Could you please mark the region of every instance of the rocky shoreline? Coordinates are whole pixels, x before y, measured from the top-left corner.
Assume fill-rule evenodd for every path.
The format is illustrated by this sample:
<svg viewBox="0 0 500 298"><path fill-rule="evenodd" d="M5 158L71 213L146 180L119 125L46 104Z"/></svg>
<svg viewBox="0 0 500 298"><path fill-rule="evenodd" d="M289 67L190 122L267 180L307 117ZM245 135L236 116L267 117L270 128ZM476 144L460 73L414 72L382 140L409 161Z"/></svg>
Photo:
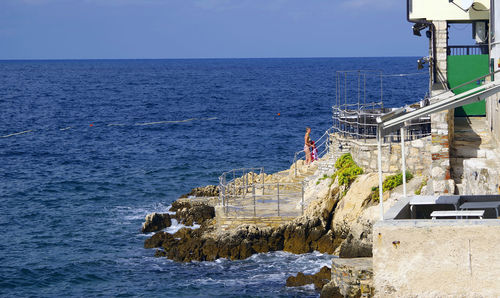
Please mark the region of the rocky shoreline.
<svg viewBox="0 0 500 298"><path fill-rule="evenodd" d="M305 213L291 222L274 227L265 227L253 225L242 225L228 231L218 230L215 217L216 187L212 185L194 189L174 202L168 213L161 214L157 213L148 215L142 227L143 233L156 233L144 241L144 248L156 248L155 256L164 257L180 262L203 261L213 261L220 258L235 260L245 259L255 254L282 250L291 253L299 254L317 251L338 256L342 258L371 257L372 240L372 227L378 215L377 203L371 201L372 188L377 185L377 175L373 173L360 175L350 186L339 185L338 178L320 179L310 187L308 194L308 205ZM319 291L329 282L323 268L318 277L301 275L290 277L287 285L291 286L301 284L306 281L312 282ZM384 194L384 199L390 205L400 197L401 190L397 188ZM162 230L171 226L174 220L186 226L171 234ZM338 290L329 283L324 297L339 296ZM409 192L419 187L419 179L408 184ZM200 227L194 229L193 224Z"/></svg>

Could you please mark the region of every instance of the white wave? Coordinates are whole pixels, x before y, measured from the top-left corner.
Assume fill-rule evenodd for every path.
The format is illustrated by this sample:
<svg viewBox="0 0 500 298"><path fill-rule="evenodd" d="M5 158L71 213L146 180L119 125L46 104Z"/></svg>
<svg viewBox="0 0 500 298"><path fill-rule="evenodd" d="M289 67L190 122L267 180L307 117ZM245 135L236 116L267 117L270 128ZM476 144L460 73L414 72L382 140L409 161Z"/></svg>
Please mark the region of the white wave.
<svg viewBox="0 0 500 298"><path fill-rule="evenodd" d="M155 122L139 123L135 123L136 126L156 125L159 124L176 123L180 123L193 121L199 119L197 118L190 118L188 119L181 120L167 121L159 121Z"/></svg>
<svg viewBox="0 0 500 298"><path fill-rule="evenodd" d="M13 133L8 135L0 136L0 137L5 138L13 136L15 136L28 133L31 132L33 132L33 130L25 130L27 131L16 132L18 133Z"/></svg>
<svg viewBox="0 0 500 298"><path fill-rule="evenodd" d="M164 231L170 234L174 234L181 229L185 227L191 229L196 229L200 228L200 225L196 224L193 224L193 226L187 226L183 224L177 223L179 222L175 219L171 219L172 223L170 227L165 228Z"/></svg>
<svg viewBox="0 0 500 298"><path fill-rule="evenodd" d="M209 118L192 118L180 120L159 121L154 122L138 123L136 123L133 125L140 126L156 125L161 124L178 123L182 123L189 122L199 120L206 121L215 120L218 118L216 117L211 117Z"/></svg>
<svg viewBox="0 0 500 298"><path fill-rule="evenodd" d="M161 203L157 203L149 207L137 208L126 206L117 206L114 208L120 215L120 213L124 214L123 218L128 221L137 220L144 220L147 215L154 212L161 213L167 213L172 215L176 213L169 211L172 205L166 205Z"/></svg>

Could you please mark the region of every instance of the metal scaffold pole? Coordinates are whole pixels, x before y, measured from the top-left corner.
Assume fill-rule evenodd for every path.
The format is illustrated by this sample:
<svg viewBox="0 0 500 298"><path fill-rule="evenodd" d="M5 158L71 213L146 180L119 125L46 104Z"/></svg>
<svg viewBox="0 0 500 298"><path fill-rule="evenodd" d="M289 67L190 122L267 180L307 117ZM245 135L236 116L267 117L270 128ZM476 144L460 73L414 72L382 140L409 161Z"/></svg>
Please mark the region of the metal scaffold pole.
<svg viewBox="0 0 500 298"><path fill-rule="evenodd" d="M405 128L404 126L400 128L401 134L401 142L402 162L402 167L403 185L403 189L404 197L408 196L407 195L406 180L406 172L405 147Z"/></svg>
<svg viewBox="0 0 500 298"><path fill-rule="evenodd" d="M379 196L380 216L381 220L384 220L384 215L383 196L383 187L382 166L382 155L381 151L382 147L381 145L382 139L382 131L380 125L377 129L377 146L378 166L379 186Z"/></svg>

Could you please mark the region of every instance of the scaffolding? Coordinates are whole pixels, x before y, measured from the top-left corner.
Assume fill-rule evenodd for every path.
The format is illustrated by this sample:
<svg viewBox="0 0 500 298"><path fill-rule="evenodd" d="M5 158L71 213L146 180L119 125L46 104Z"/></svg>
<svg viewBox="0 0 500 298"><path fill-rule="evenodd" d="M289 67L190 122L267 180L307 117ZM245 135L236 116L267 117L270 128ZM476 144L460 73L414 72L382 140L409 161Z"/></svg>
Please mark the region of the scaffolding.
<svg viewBox="0 0 500 298"><path fill-rule="evenodd" d="M359 139L366 141L370 139L376 139L377 133L377 125L376 118L397 109L396 107L384 107L384 77L388 77L381 71L375 71L358 70L354 71L336 71L336 96L335 103L332 107L333 127L333 132L345 138ZM408 122L405 128L405 140L413 140L429 136L431 131L430 126L430 116L423 116ZM401 133L398 129L389 133L384 136L384 142L399 142L401 139ZM408 109L418 109L428 104L427 100L422 100L419 104L411 105Z"/></svg>

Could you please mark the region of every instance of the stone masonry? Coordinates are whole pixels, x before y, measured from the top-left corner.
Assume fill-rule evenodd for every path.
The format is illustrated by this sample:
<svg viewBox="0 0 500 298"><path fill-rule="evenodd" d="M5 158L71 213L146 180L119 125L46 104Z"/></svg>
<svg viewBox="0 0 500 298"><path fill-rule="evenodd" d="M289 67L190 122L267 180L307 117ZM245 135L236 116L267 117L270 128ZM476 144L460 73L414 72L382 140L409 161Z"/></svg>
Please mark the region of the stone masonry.
<svg viewBox="0 0 500 298"><path fill-rule="evenodd" d="M332 261L331 275L333 285L339 289L339 293L345 297L372 297L374 292L373 283L373 279L372 258L353 258L351 259L335 258Z"/></svg>
<svg viewBox="0 0 500 298"><path fill-rule="evenodd" d="M450 167L450 143L452 143L454 127L453 129L454 110L450 110L431 114L431 124L432 146L431 152L432 156L431 167L432 189L435 194L442 194L446 193L453 194L455 190L455 186L454 182L451 178ZM431 97L441 93L446 89L447 75L447 50L448 26L446 21L434 21L435 33L436 57L434 57L434 61L437 71L437 77L433 87Z"/></svg>
<svg viewBox="0 0 500 298"><path fill-rule="evenodd" d="M363 168L365 172L374 172L378 171L377 158L377 144L374 139L370 140L357 140L345 138L332 134L332 141L331 150L336 150L340 147L344 148L349 146L349 151L357 164ZM431 136L419 139L405 142L406 160L406 169L415 174L429 174L431 166ZM382 171L385 173L394 173L402 170L402 163L401 144L397 142L395 143L384 143L382 146Z"/></svg>

